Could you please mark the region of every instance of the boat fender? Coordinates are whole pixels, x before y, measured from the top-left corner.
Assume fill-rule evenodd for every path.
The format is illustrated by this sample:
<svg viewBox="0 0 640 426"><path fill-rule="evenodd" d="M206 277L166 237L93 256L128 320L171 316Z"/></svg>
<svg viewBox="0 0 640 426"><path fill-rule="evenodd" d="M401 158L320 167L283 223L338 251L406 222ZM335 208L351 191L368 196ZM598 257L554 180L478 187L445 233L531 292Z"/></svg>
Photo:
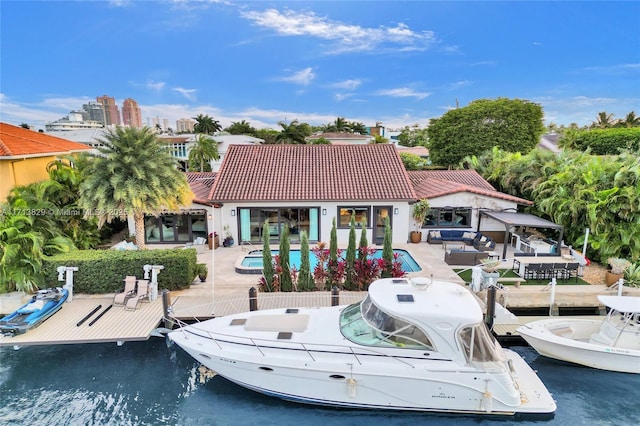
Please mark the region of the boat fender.
<svg viewBox="0 0 640 426"><path fill-rule="evenodd" d="M349 378L347 381L348 393L349 397L354 398L356 397L356 389L357 383L355 379L353 378Z"/></svg>

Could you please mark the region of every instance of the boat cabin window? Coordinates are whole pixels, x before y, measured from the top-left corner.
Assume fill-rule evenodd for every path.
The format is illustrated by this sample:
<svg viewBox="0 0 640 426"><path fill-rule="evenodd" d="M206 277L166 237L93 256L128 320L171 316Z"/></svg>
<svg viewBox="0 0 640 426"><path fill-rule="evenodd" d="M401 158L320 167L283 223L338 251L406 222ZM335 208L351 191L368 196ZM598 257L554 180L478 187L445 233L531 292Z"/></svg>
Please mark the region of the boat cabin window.
<svg viewBox="0 0 640 426"><path fill-rule="evenodd" d="M483 321L477 325L463 328L459 333L459 337L463 350L468 361L483 362L487 362L500 361L504 360L504 354L501 348Z"/></svg>
<svg viewBox="0 0 640 426"><path fill-rule="evenodd" d="M405 320L389 314L378 308L368 297L360 303L351 305L344 309L340 317L340 332L349 340L360 345L394 347L424 350L434 350L433 345L428 337L421 329Z"/></svg>

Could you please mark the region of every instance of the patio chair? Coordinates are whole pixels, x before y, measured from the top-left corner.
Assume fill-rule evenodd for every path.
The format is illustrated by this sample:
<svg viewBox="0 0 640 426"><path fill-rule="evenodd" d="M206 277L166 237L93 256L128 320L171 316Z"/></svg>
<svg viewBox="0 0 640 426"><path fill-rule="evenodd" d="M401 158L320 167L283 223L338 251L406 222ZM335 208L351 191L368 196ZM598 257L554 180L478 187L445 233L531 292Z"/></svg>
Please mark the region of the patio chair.
<svg viewBox="0 0 640 426"><path fill-rule="evenodd" d="M135 294L136 282L136 276L126 276L124 280L123 280L125 284L124 289L116 293L113 300L113 305L124 305L129 298Z"/></svg>
<svg viewBox="0 0 640 426"><path fill-rule="evenodd" d="M557 279L564 279L566 275L566 268L567 264L566 262L562 262L560 263L553 263L553 265L552 270L553 268L552 276L556 278Z"/></svg>
<svg viewBox="0 0 640 426"><path fill-rule="evenodd" d="M138 282L136 294L127 299L125 306L125 310L136 310L139 303L143 301L149 301L149 280L139 280Z"/></svg>
<svg viewBox="0 0 640 426"><path fill-rule="evenodd" d="M565 270L565 276L564 274L565 281L568 281L571 277L575 277L575 281L577 284L578 280L578 275L579 263L575 262L577 263L567 263Z"/></svg>
<svg viewBox="0 0 640 426"><path fill-rule="evenodd" d="M542 263L539 272L539 278L537 279L550 279L554 277L554 270L553 263Z"/></svg>
<svg viewBox="0 0 640 426"><path fill-rule="evenodd" d="M524 274L523 278L528 279L539 279L540 273L542 266L542 264L538 263L530 263L532 264L525 265Z"/></svg>

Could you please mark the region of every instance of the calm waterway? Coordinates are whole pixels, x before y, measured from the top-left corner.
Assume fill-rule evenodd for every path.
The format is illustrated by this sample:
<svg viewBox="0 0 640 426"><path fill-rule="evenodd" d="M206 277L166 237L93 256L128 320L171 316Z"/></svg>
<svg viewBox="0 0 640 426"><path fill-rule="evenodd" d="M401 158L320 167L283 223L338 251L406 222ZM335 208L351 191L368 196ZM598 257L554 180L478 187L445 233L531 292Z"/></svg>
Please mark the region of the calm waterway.
<svg viewBox="0 0 640 426"><path fill-rule="evenodd" d="M525 347L513 348L532 365L557 400L558 408L554 419L545 421L483 419L476 417L445 416L429 414L328 409L285 402L246 390L218 377L210 378L189 355L176 346L167 347L164 339L153 338L146 342L130 342L119 348L114 344L97 344L24 347L16 352L11 348L0 348L0 425L279 425L386 425L491 425L495 424L544 425L640 425L640 375L605 372L571 365L539 357L532 349Z"/></svg>

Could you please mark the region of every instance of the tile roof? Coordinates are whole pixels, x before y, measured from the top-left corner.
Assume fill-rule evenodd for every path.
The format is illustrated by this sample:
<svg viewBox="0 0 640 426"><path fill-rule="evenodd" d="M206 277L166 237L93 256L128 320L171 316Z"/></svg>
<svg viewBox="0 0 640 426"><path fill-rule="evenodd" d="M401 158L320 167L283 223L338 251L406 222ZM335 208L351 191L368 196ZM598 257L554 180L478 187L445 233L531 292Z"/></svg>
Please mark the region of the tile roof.
<svg viewBox="0 0 640 426"><path fill-rule="evenodd" d="M31 157L44 156L69 153L90 150L91 148L85 145L35 131L4 123L0 123L0 158L5 157Z"/></svg>
<svg viewBox="0 0 640 426"><path fill-rule="evenodd" d="M474 170L434 170L432 171L411 171L407 172L410 179L413 185L418 198L434 198L461 192L469 192L490 197L502 199L522 204L531 205L533 202L507 194L498 191Z"/></svg>
<svg viewBox="0 0 640 426"><path fill-rule="evenodd" d="M208 197L215 180L216 172L187 172L186 175L188 183L194 195L194 202L201 204L212 204Z"/></svg>
<svg viewBox="0 0 640 426"><path fill-rule="evenodd" d="M231 145L208 198L216 202L235 201L313 201L346 200L354 201L387 200L401 200L414 201L416 197L401 160L394 146L390 144L366 145L286 145Z"/></svg>

